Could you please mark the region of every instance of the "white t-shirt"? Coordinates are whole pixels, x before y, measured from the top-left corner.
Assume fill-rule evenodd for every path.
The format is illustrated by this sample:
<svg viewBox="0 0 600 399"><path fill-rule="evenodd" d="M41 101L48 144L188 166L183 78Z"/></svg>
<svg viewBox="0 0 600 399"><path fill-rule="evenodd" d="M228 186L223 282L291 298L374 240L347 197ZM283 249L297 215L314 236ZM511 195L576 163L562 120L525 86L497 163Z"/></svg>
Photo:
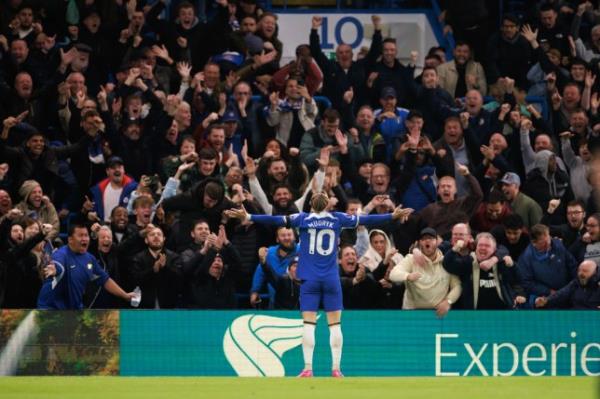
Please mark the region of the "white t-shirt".
<svg viewBox="0 0 600 399"><path fill-rule="evenodd" d="M109 183L106 187L103 195L104 213L104 221L110 221L110 216L113 209L119 205L119 202L123 188L121 187L116 189Z"/></svg>

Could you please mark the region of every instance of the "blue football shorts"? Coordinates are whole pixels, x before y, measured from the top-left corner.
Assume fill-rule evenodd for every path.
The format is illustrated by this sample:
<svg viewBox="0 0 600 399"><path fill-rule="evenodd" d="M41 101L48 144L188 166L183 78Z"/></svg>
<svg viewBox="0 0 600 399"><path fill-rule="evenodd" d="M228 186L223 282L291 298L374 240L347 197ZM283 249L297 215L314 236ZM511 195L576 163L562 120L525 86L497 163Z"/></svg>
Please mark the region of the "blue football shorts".
<svg viewBox="0 0 600 399"><path fill-rule="evenodd" d="M334 280L319 281L319 280L303 280L300 287L300 296L299 298L301 311L309 311L316 312L319 310L321 302L323 305L323 309L328 312L343 310L343 297L340 279L338 278Z"/></svg>

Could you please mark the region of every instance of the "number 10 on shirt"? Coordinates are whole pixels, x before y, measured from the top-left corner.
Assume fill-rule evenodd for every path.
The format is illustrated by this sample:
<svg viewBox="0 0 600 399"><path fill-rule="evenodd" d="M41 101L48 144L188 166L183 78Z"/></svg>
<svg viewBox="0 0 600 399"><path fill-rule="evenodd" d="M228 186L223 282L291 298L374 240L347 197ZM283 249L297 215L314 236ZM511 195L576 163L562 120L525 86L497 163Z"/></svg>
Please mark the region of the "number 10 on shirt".
<svg viewBox="0 0 600 399"><path fill-rule="evenodd" d="M321 229L309 228L307 230L309 234L309 254L313 255L315 252L319 255L324 256L328 256L333 252L335 243L335 234L334 230L330 229ZM325 244L327 245L325 248Z"/></svg>

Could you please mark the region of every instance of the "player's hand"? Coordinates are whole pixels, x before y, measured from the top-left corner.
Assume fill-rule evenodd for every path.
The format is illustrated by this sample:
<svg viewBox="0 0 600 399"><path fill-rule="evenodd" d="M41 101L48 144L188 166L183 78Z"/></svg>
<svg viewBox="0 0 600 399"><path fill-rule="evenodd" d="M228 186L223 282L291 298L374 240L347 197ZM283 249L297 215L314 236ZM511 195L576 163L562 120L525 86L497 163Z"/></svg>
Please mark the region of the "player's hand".
<svg viewBox="0 0 600 399"><path fill-rule="evenodd" d="M422 277L422 274L419 272L413 272L409 274L408 273L406 280L412 282L416 281Z"/></svg>
<svg viewBox="0 0 600 399"><path fill-rule="evenodd" d="M414 209L410 208L404 208L403 209L401 205L397 207L393 211L392 215L392 219L394 220L398 220L402 223L404 223L414 211Z"/></svg>
<svg viewBox="0 0 600 399"><path fill-rule="evenodd" d="M230 218L242 220L242 221L248 219L249 215L248 213L243 206L240 208L234 208L227 210L225 210L225 215Z"/></svg>

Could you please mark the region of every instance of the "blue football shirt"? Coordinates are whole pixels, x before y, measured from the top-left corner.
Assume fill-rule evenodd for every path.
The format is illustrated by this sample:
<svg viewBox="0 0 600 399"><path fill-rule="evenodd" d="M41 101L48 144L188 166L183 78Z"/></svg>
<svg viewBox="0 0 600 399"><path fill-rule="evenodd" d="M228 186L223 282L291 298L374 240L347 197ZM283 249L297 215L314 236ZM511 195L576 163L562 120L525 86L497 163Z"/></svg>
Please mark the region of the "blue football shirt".
<svg viewBox="0 0 600 399"><path fill-rule="evenodd" d="M254 222L295 228L299 230L300 245L297 275L300 280L324 280L339 279L338 262L337 263L339 238L342 228L355 228L359 225L371 225L391 221L391 214L371 215L364 215L358 216L337 212L306 213L302 212L286 216L251 215L250 220Z"/></svg>
<svg viewBox="0 0 600 399"><path fill-rule="evenodd" d="M98 285L103 286L109 278L108 274L100 267L95 257L87 252L83 254L76 253L70 250L68 246L63 246L52 254L52 259L56 268L56 276L49 278L44 281L38 297L38 309L54 309L65 310L72 309L74 310L83 308L83 295L88 282L92 281Z"/></svg>

